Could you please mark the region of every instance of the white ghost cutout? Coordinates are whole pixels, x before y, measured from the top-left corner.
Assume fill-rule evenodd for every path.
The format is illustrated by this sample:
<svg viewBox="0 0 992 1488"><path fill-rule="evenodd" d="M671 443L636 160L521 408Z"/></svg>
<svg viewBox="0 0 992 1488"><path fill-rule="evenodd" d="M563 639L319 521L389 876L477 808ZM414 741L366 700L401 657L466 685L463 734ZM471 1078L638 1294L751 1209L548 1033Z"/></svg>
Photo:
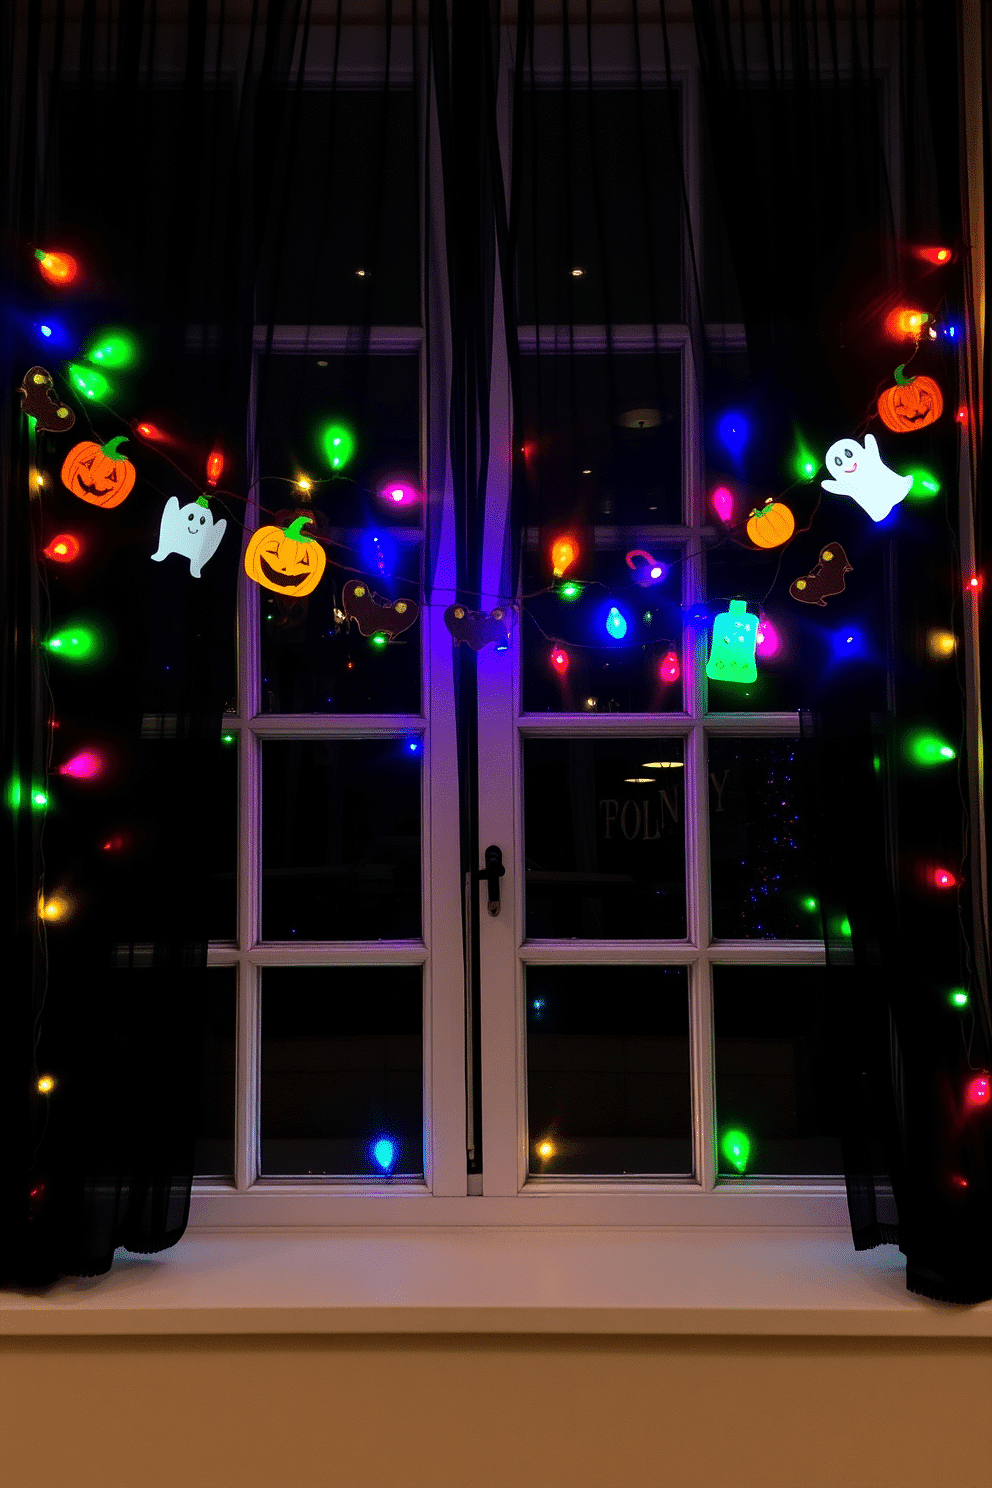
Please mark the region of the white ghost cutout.
<svg viewBox="0 0 992 1488"><path fill-rule="evenodd" d="M152 555L153 561L160 562L173 552L189 558L191 576L200 578L202 569L217 550L227 526L226 519L214 520L205 496L180 508L178 498L171 496L162 512L158 548Z"/></svg>
<svg viewBox="0 0 992 1488"><path fill-rule="evenodd" d="M835 478L821 481L822 488L833 494L850 496L877 523L889 515L894 506L905 498L913 484L912 475L900 475L890 469L882 462L874 436L868 433L863 448L855 439L845 439L835 442L826 453L825 462L828 474Z"/></svg>

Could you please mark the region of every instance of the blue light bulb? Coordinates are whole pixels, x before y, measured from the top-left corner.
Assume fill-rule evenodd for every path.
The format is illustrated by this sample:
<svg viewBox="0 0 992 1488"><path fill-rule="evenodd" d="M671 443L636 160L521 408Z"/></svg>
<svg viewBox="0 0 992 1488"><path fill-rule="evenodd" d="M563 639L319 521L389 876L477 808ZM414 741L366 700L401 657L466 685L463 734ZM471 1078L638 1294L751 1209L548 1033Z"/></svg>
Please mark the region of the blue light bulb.
<svg viewBox="0 0 992 1488"><path fill-rule="evenodd" d="M616 606L611 606L605 621L608 634L615 639L621 639L627 634L627 620Z"/></svg>
<svg viewBox="0 0 992 1488"><path fill-rule="evenodd" d="M373 1143L371 1151L373 1160L380 1170L387 1173L394 1167L398 1154L397 1144L390 1137L381 1136Z"/></svg>
<svg viewBox="0 0 992 1488"><path fill-rule="evenodd" d="M739 412L729 410L720 420L717 431L719 439L733 456L740 455L749 437L749 428L747 419Z"/></svg>

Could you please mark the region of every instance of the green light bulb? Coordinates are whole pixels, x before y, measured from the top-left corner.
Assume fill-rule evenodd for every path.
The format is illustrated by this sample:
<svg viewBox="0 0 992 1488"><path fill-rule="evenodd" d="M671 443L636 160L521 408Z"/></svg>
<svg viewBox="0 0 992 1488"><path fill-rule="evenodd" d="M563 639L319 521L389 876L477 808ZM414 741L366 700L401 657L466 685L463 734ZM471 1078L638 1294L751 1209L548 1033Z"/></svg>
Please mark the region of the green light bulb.
<svg viewBox="0 0 992 1488"><path fill-rule="evenodd" d="M121 369L131 366L138 358L138 344L135 338L127 331L117 328L107 328L99 332L90 348L85 354L86 360L105 366Z"/></svg>
<svg viewBox="0 0 992 1488"><path fill-rule="evenodd" d="M104 401L112 392L111 383L99 372L75 363L69 365L69 379L83 398L96 401Z"/></svg>
<svg viewBox="0 0 992 1488"><path fill-rule="evenodd" d="M100 637L96 630L80 625L75 625L54 633L43 645L52 652L67 660L83 662L94 659L100 652Z"/></svg>
<svg viewBox="0 0 992 1488"><path fill-rule="evenodd" d="M924 500L930 500L939 493L941 489L940 481L928 470L923 468L915 468L908 472L914 481L909 493L912 498Z"/></svg>
<svg viewBox="0 0 992 1488"><path fill-rule="evenodd" d="M747 1134L739 1129L730 1129L724 1133L720 1143L720 1149L727 1163L741 1173L745 1172L751 1154L751 1143Z"/></svg>
<svg viewBox="0 0 992 1488"><path fill-rule="evenodd" d="M236 736L234 733L226 732L221 735L222 744L229 745L235 742Z"/></svg>
<svg viewBox="0 0 992 1488"><path fill-rule="evenodd" d="M561 598L567 601L572 601L579 597L581 593L581 586L573 581L565 582L559 589L558 593Z"/></svg>
<svg viewBox="0 0 992 1488"><path fill-rule="evenodd" d="M968 992L962 988L957 988L948 993L948 1001L953 1007L962 1009L968 1007L970 1001Z"/></svg>
<svg viewBox="0 0 992 1488"><path fill-rule="evenodd" d="M912 731L905 737L904 750L910 762L921 767L931 767L956 759L956 751L946 740L935 734L922 729Z"/></svg>
<svg viewBox="0 0 992 1488"><path fill-rule="evenodd" d="M387 645L389 637L385 632L375 632L371 638L371 643L375 646L380 648Z"/></svg>
<svg viewBox="0 0 992 1488"><path fill-rule="evenodd" d="M792 461L792 470L798 480L809 481L813 480L819 468L820 463L800 436Z"/></svg>
<svg viewBox="0 0 992 1488"><path fill-rule="evenodd" d="M332 470L342 470L353 456L356 442L353 432L343 424L333 423L326 426L320 434L320 442L327 460Z"/></svg>
<svg viewBox="0 0 992 1488"><path fill-rule="evenodd" d="M31 802L34 809L40 810L46 808L48 804L48 797L47 792L40 788L34 788L32 792Z"/></svg>
<svg viewBox="0 0 992 1488"><path fill-rule="evenodd" d="M852 931L849 919L846 917L836 918L831 920L828 927L830 935L834 937L847 938L851 937Z"/></svg>
<svg viewBox="0 0 992 1488"><path fill-rule="evenodd" d="M7 804L12 810L16 810L20 807L22 796L22 790L20 781L16 776L11 778L8 784L6 795Z"/></svg>
<svg viewBox="0 0 992 1488"><path fill-rule="evenodd" d="M818 901L815 897L809 896L802 899L801 904L803 909L810 913L816 913L820 907Z"/></svg>

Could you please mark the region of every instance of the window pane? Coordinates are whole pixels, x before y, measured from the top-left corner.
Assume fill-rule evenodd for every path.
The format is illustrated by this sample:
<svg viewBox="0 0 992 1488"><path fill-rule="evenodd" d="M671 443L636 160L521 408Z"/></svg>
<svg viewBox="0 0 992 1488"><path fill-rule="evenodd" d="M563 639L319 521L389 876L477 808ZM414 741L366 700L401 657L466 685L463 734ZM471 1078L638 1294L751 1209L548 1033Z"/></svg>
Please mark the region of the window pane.
<svg viewBox="0 0 992 1488"><path fill-rule="evenodd" d="M522 131L519 260L519 319L526 324L673 322L681 320L681 192L672 117L678 118L679 99L660 89L597 89L591 93L582 88L532 90L524 97L517 126Z"/></svg>
<svg viewBox="0 0 992 1488"><path fill-rule="evenodd" d="M257 153L256 202L260 228L267 228L262 254L258 316L260 320L296 324L420 324L419 221L417 161L419 135L413 91L392 86L387 90L305 90L298 96L283 95L262 106L256 127Z"/></svg>
<svg viewBox="0 0 992 1488"><path fill-rule="evenodd" d="M264 939L368 940L414 938L421 935L421 805L419 737L402 739L330 741L267 741L263 746L263 872L262 931Z"/></svg>
<svg viewBox="0 0 992 1488"><path fill-rule="evenodd" d="M524 740L524 793L527 937L578 938L683 938L687 934L682 740Z"/></svg>
<svg viewBox="0 0 992 1488"><path fill-rule="evenodd" d="M524 609L522 641L524 711L599 712L679 712L683 708L681 586L682 550L656 543L626 563L625 550L584 548L581 559L582 586L577 597L567 598L556 592L538 595ZM528 554L528 570L545 567L545 557L534 550ZM620 639L614 637L607 626L618 626L614 609L627 628ZM652 568L662 572L658 582L648 582ZM644 588L631 576L634 572L646 580ZM526 579L530 591L541 579Z"/></svg>
<svg viewBox="0 0 992 1488"><path fill-rule="evenodd" d="M362 577L378 602L419 605L421 597L423 508L420 502L387 510L378 493L389 479L403 479L419 489L420 447L419 376L417 356L363 357L323 356L273 356L260 370L261 521L283 527L306 511L324 542L328 568L311 595L294 599L258 585L261 610L262 707L265 712L420 712L420 618L381 647L341 616L342 588L347 581ZM333 422L342 422L355 433L355 454L342 475L333 478L319 444L320 432ZM303 505L292 483L301 472L317 482L313 497Z"/></svg>
<svg viewBox="0 0 992 1488"><path fill-rule="evenodd" d="M423 1094L422 975L420 967L381 968L354 966L319 969L268 968L263 972L261 1070L261 1168L263 1175L320 1174L371 1176L423 1174Z"/></svg>
<svg viewBox="0 0 992 1488"><path fill-rule="evenodd" d="M528 1104L530 1174L688 1174L692 1169L687 972L684 968L616 966L531 967L527 968Z"/></svg>
<svg viewBox="0 0 992 1488"><path fill-rule="evenodd" d="M527 519L532 527L566 529L582 530L591 527L637 527L627 547L641 547L645 528L682 521L681 363L677 352L613 354L592 353L524 355L520 361ZM541 582L550 581L550 535L542 550ZM582 561L576 565L576 578L582 571Z"/></svg>
<svg viewBox="0 0 992 1488"><path fill-rule="evenodd" d="M797 738L749 739L709 739L709 805L713 936L720 938L820 939L822 934L815 871L803 828L802 769Z"/></svg>
<svg viewBox="0 0 992 1488"><path fill-rule="evenodd" d="M838 1115L834 1106L836 1078L822 1029L826 973L823 967L718 966L714 968L714 999L717 1119L720 1142L719 1172L737 1177L747 1149L733 1163L724 1151L727 1132L744 1132L751 1147L743 1170L752 1175L828 1175L842 1173Z"/></svg>
<svg viewBox="0 0 992 1488"><path fill-rule="evenodd" d="M234 1147L237 971L234 967L209 968L206 977L209 990L204 1015L205 1035L198 1096L194 1174L199 1177L232 1177L234 1170Z"/></svg>
<svg viewBox="0 0 992 1488"><path fill-rule="evenodd" d="M214 820L215 824L210 847L209 907L208 932L210 940L233 941L237 935L237 813L238 791L238 734L225 726L222 731L222 741L213 796Z"/></svg>

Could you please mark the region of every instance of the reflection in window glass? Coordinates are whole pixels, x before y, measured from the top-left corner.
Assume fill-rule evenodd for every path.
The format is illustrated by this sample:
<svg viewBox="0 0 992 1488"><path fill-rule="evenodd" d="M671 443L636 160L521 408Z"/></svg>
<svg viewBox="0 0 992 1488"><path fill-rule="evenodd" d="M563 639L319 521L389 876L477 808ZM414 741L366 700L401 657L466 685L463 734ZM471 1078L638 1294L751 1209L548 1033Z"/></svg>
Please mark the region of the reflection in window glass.
<svg viewBox="0 0 992 1488"><path fill-rule="evenodd" d="M681 102L662 89L599 89L591 90L534 89L523 98L518 127L522 130L519 257L519 319L526 324L674 322L681 320L681 198L673 126Z"/></svg>
<svg viewBox="0 0 992 1488"><path fill-rule="evenodd" d="M636 525L639 532L656 524L682 522L681 366L677 352L557 355L544 352L521 358L521 388L528 523L569 527Z"/></svg>
<svg viewBox="0 0 992 1488"><path fill-rule="evenodd" d="M528 967L526 984L527 1014L529 1159L531 1176L563 1174L687 1174L692 1168L687 974L684 968L609 966Z"/></svg>
<svg viewBox="0 0 992 1488"><path fill-rule="evenodd" d="M838 1114L835 1108L836 1075L822 1029L822 1010L826 973L823 967L775 966L717 966L713 969L719 1171L724 1175L830 1175L842 1172ZM725 1150L727 1134L742 1133L747 1142L737 1144L736 1160Z"/></svg>
<svg viewBox="0 0 992 1488"><path fill-rule="evenodd" d="M262 984L261 1088L261 1168L263 1175L327 1174L384 1177L423 1174L423 1060L422 975L420 967L383 968L354 966L315 969L266 968Z"/></svg>
<svg viewBox="0 0 992 1488"><path fill-rule="evenodd" d="M411 938L421 936L421 805L419 736L384 740L265 741L263 750L262 864L262 932L265 940L370 940Z"/></svg>
<svg viewBox="0 0 992 1488"><path fill-rule="evenodd" d="M524 802L526 886L526 936L533 938L685 938L686 910L683 751L682 740L559 740L529 739L524 741Z"/></svg>
<svg viewBox="0 0 992 1488"><path fill-rule="evenodd" d="M234 1146L237 970L233 967L209 968L205 977L207 992L203 1010L204 1040L198 1092L194 1170L195 1176L231 1178L234 1171Z"/></svg>
<svg viewBox="0 0 992 1488"><path fill-rule="evenodd" d="M262 707L265 712L420 712L420 619L381 648L341 614L341 592L348 579L364 578L375 601L388 606L401 599L419 605L421 595L423 503L396 506L378 494L397 479L419 489L419 376L417 356L318 356L271 357L262 373L266 380L260 390L261 521L284 527L303 512L311 516L327 555L327 568L315 591L301 598L257 586L261 611ZM345 424L355 435L355 453L342 473L333 477L320 442L320 433L332 422ZM311 496L299 492L292 483L301 473L316 483Z"/></svg>
<svg viewBox="0 0 992 1488"><path fill-rule="evenodd" d="M563 585L529 600L522 618L523 710L604 713L623 711L677 712L682 710L682 550L657 544L645 548L645 535L627 563L627 549L596 550L591 533L579 561L583 581L562 592ZM547 578L548 556L536 550L528 554L526 587L532 591ZM619 629L615 615L621 615L625 633L618 639L609 628Z"/></svg>
<svg viewBox="0 0 992 1488"><path fill-rule="evenodd" d="M709 739L709 805L713 936L720 938L820 939L822 933L815 871L803 829L802 768L797 737L765 739Z"/></svg>

